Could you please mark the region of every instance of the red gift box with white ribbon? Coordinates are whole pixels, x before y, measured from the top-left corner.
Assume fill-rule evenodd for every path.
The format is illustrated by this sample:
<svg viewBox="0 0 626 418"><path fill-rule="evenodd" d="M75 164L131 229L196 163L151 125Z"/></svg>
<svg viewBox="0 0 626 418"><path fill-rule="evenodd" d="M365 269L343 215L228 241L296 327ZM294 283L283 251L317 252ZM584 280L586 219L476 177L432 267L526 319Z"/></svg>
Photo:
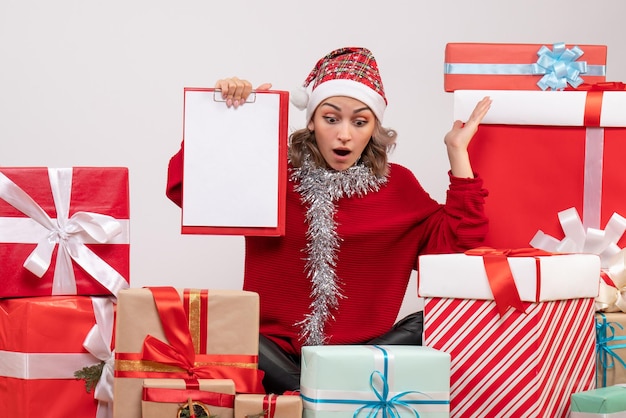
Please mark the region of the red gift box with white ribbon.
<svg viewBox="0 0 626 418"><path fill-rule="evenodd" d="M624 162L626 155L626 87L621 83L604 83L599 85L581 86L575 91L536 91L464 90L454 92L454 119L466 120L477 101L484 96L492 96L492 106L469 146L469 151L473 168L484 180L489 193L485 209L491 227L483 245L500 248L528 247L539 230L559 240L565 236L558 214L572 207L580 215L583 229L604 230L615 213L626 217L626 183L624 179ZM604 244L612 247L614 253L626 243L626 236L607 232L605 237L612 241ZM618 231L623 222L616 218Z"/></svg>
<svg viewBox="0 0 626 418"><path fill-rule="evenodd" d="M18 416L25 418L65 418L75 416L90 418L111 418L113 395L113 340L115 308L113 298L98 296L94 297L80 296L44 296L38 297L0 299L0 417ZM89 393L85 381L76 377L75 373L91 366L101 366L102 374Z"/></svg>
<svg viewBox="0 0 626 418"><path fill-rule="evenodd" d="M4 283L0 287L0 297L13 297L55 295L116 295L120 289L128 287L129 277L129 202L128 169L115 167L85 167L63 168L29 167L0 167L0 257L3 261L0 265L0 275Z"/></svg>

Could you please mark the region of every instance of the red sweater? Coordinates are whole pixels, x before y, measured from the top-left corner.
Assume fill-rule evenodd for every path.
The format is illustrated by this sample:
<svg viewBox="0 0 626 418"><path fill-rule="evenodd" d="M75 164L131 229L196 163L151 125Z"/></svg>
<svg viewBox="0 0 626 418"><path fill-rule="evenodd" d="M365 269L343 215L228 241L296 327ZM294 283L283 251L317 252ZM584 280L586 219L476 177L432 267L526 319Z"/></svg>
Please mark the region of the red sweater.
<svg viewBox="0 0 626 418"><path fill-rule="evenodd" d="M377 192L371 192L362 197L341 198L337 203L336 223L338 236L341 240L336 269L343 297L339 301L339 307L325 329L330 344L361 344L385 333L392 327L401 306L412 270L416 268L418 254L460 252L480 245L489 227L483 208L486 192L482 187L482 179L463 179L450 176L450 184L445 205L439 204L427 194L411 172L403 166L391 164L388 180ZM307 224L305 220L306 210L289 180L286 201L286 234L281 237L245 237L245 267L243 289L256 292L260 295L260 333L274 341L288 353L299 354L301 349L300 330L295 324L304 319L304 315L310 312L311 284L305 273L305 254ZM181 206L182 153L178 152L170 161L168 175L167 196Z"/></svg>

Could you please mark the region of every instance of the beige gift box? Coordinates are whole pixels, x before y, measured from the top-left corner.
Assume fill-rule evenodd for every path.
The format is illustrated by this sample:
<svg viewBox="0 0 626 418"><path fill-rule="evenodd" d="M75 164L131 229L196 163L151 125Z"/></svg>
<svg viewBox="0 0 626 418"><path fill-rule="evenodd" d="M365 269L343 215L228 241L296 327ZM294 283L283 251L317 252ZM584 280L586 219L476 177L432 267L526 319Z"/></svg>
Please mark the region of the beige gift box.
<svg viewBox="0 0 626 418"><path fill-rule="evenodd" d="M595 314L597 324L601 327L596 343L600 350L598 350L597 369L597 387L612 386L618 384L626 384L626 369L622 362L626 362L626 313L622 312L608 313L608 312ZM605 354L606 350L613 354Z"/></svg>
<svg viewBox="0 0 626 418"><path fill-rule="evenodd" d="M155 378L180 379L233 379L237 393L265 393L261 384L262 372L257 368L258 358L259 299L257 293L237 290L214 290L176 289L169 287L133 288L121 291L118 296L114 391L114 418L141 418L142 390L144 379Z"/></svg>
<svg viewBox="0 0 626 418"><path fill-rule="evenodd" d="M267 395L257 394L237 394L235 398L235 418L299 418L302 416L303 406L301 397L298 395L279 395L271 394Z"/></svg>
<svg viewBox="0 0 626 418"><path fill-rule="evenodd" d="M187 404L189 399L202 404L208 409L210 415L215 415L221 418L233 418L234 414L235 384L231 379L202 379L192 382L188 382L182 379L145 379L143 383L142 412L142 418L177 418L178 411Z"/></svg>

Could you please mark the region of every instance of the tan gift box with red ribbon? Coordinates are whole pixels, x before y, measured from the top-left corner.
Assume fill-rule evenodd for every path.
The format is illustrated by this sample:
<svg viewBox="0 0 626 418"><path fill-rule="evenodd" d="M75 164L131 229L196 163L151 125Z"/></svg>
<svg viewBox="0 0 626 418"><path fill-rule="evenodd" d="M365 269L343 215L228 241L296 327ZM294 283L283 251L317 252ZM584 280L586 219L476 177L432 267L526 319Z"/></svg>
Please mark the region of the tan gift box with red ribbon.
<svg viewBox="0 0 626 418"><path fill-rule="evenodd" d="M451 357L450 392L450 417L491 416L532 416L538 418L567 418L570 394L595 388L595 344L594 299L598 292L601 259L594 254L552 254L532 248L508 249L478 248L462 254L423 255L418 260L418 284L420 296L424 297L424 345L449 353Z"/></svg>
<svg viewBox="0 0 626 418"><path fill-rule="evenodd" d="M233 381L229 379L202 379L198 380L170 379L145 379L143 384L142 407L142 418L176 418L179 414L183 415L190 407L196 411L202 412L209 416L217 416L221 418L233 418L235 398L235 386ZM196 416L201 416L197 412Z"/></svg>
<svg viewBox="0 0 626 418"><path fill-rule="evenodd" d="M141 405L143 381L149 378L190 379L230 379L234 381L237 393L265 393L261 384L263 373L258 369L259 313L259 296L253 292L234 290L178 289L170 287L127 288L118 295L118 316L116 332L115 374L114 393L114 418L141 418Z"/></svg>
<svg viewBox="0 0 626 418"><path fill-rule="evenodd" d="M298 393L292 394L284 394L280 395L274 394L237 394L235 398L235 418L298 418L302 417L303 409L302 399Z"/></svg>

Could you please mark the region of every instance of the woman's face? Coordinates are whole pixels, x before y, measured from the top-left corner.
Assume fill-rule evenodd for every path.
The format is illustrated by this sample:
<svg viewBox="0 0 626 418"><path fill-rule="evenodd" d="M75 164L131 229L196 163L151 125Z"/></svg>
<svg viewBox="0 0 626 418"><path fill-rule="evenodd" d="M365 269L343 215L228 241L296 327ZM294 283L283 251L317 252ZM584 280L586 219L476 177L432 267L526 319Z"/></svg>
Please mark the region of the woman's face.
<svg viewBox="0 0 626 418"><path fill-rule="evenodd" d="M335 170L340 171L350 168L356 163L370 140L375 127L376 117L369 107L362 102L352 98L343 96L333 96L320 103L308 125L308 129L314 131L317 145L328 166Z"/></svg>

